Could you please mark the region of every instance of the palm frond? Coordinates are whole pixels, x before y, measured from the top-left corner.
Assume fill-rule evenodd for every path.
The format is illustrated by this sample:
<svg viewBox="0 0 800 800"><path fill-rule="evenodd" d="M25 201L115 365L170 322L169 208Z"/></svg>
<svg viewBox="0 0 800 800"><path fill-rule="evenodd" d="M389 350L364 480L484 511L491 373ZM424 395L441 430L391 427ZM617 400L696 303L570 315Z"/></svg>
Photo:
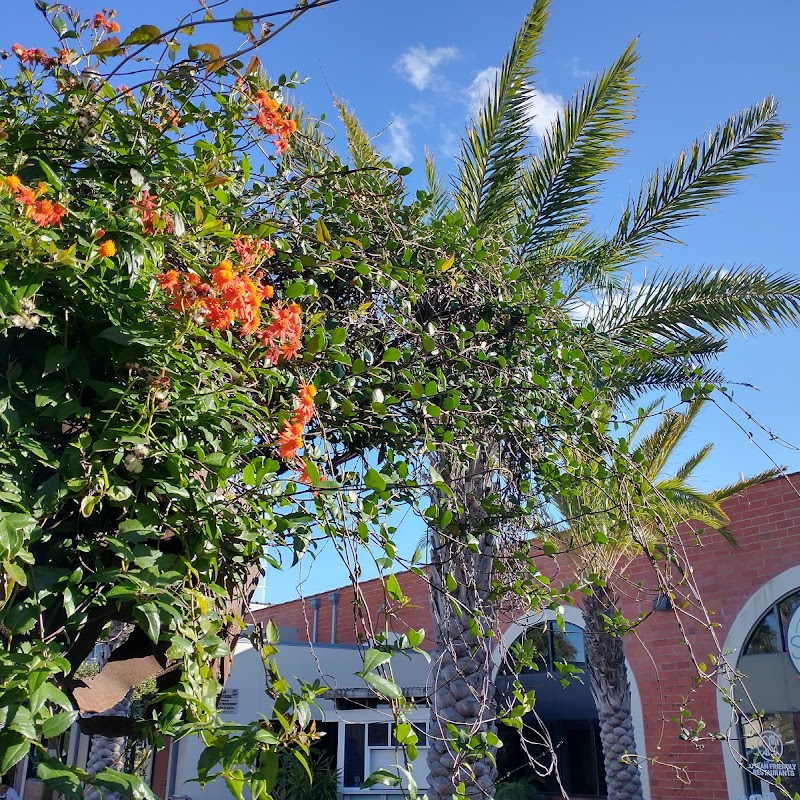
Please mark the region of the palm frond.
<svg viewBox="0 0 800 800"><path fill-rule="evenodd" d="M703 336L753 333L775 329L783 329L800 324L800 279L791 274L773 274L760 267L736 266L729 270L709 268L694 272L686 270L675 273L657 273L637 287L609 294L596 305L586 321L613 338L638 338L651 336L681 342L691 331Z"/></svg>
<svg viewBox="0 0 800 800"><path fill-rule="evenodd" d="M427 191L430 197L430 208L427 215L430 220L439 220L448 212L451 202L451 198L444 182L437 173L433 154L426 147L425 154L425 165L427 184Z"/></svg>
<svg viewBox="0 0 800 800"><path fill-rule="evenodd" d="M750 477L744 478L734 483L722 488L715 490L711 494L716 500L720 501L726 499L742 492L751 487L774 479L785 473L783 468L773 468Z"/></svg>
<svg viewBox="0 0 800 800"><path fill-rule="evenodd" d="M489 224L507 222L515 210L516 189L529 137L529 105L534 93L531 83L534 72L530 63L538 51L548 13L549 0L536 0L525 20L501 66L485 104L471 124L462 140L458 164L458 180L455 190L456 207L462 214L467 225L474 225L480 229Z"/></svg>
<svg viewBox="0 0 800 800"><path fill-rule="evenodd" d="M355 115L340 98L334 96L334 102L340 117L344 125L350 154L353 165L357 168L373 167L385 161L379 150L373 144L369 136Z"/></svg>
<svg viewBox="0 0 800 800"><path fill-rule="evenodd" d="M695 470L707 457L713 449L713 443L708 443L691 456L679 467L675 471L675 477L682 481L686 481L691 477Z"/></svg>
<svg viewBox="0 0 800 800"><path fill-rule="evenodd" d="M769 97L718 126L706 139L695 141L689 149L682 152L674 162L655 172L643 186L638 197L630 201L622 216L612 243L620 261L627 262L640 258L654 247L658 241L674 240L671 231L702 212L710 203L728 194L752 166L766 161L776 149L782 138L785 126L777 120L777 104L773 97Z"/></svg>
<svg viewBox="0 0 800 800"><path fill-rule="evenodd" d="M557 231L585 224L585 212L595 198L602 175L614 167L621 150L617 143L627 134L626 123L633 118L632 104L635 97L634 66L638 59L634 41L613 65L582 87L571 100L543 138L538 155L532 158L523 176L521 193L525 216L533 223L525 249L533 251Z"/></svg>

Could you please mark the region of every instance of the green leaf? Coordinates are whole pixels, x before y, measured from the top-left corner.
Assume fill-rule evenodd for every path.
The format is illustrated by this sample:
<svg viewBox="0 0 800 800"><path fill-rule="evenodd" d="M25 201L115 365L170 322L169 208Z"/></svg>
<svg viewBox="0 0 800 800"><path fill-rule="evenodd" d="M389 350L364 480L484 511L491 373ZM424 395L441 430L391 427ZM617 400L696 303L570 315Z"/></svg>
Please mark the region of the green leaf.
<svg viewBox="0 0 800 800"><path fill-rule="evenodd" d="M58 736L70 727L77 717L78 711L65 711L59 713L48 719L42 724L41 729L42 734L47 738L53 738Z"/></svg>
<svg viewBox="0 0 800 800"><path fill-rule="evenodd" d="M361 673L362 675L373 671L378 667L390 660L390 654L374 648L369 648L366 652L364 658L364 665Z"/></svg>
<svg viewBox="0 0 800 800"><path fill-rule="evenodd" d="M51 789L56 791L61 795L72 800L83 800L84 792L82 777L87 774L75 768L66 766L49 756L38 762L36 775ZM3 769L1 761L0 769Z"/></svg>
<svg viewBox="0 0 800 800"><path fill-rule="evenodd" d="M153 602L147 602L133 607L133 613L141 628L153 642L157 642L159 638L161 623L160 613L158 608Z"/></svg>
<svg viewBox="0 0 800 800"><path fill-rule="evenodd" d="M122 49L120 41L117 37L113 36L105 39L96 45L93 49L89 51L91 55L94 55L102 57L115 55L120 53Z"/></svg>
<svg viewBox="0 0 800 800"><path fill-rule="evenodd" d="M375 691L380 695L391 700L403 700L403 694L401 688L395 683L375 673L370 672L363 675L363 679L372 686Z"/></svg>
<svg viewBox="0 0 800 800"><path fill-rule="evenodd" d="M370 774L362 784L360 789L366 789L379 784L397 787L401 786L401 778L396 774L392 773L385 769L378 769Z"/></svg>
<svg viewBox="0 0 800 800"><path fill-rule="evenodd" d="M145 24L134 29L125 39L122 44L124 45L141 44L147 44L159 38L162 34L157 26Z"/></svg>
<svg viewBox="0 0 800 800"><path fill-rule="evenodd" d="M382 474L371 468L365 473L364 482L367 487L379 492L384 492L387 486L387 482L385 478Z"/></svg>
<svg viewBox="0 0 800 800"><path fill-rule="evenodd" d="M238 33L249 34L252 32L254 24L253 13L243 7L234 17L232 24L234 30Z"/></svg>
<svg viewBox="0 0 800 800"><path fill-rule="evenodd" d="M316 237L318 242L322 244L331 244L331 235L327 226L323 219L319 217L316 224Z"/></svg>
<svg viewBox="0 0 800 800"><path fill-rule="evenodd" d="M73 350L67 350L64 345L59 343L50 348L46 353L42 375L44 376L69 366L75 358L77 352Z"/></svg>
<svg viewBox="0 0 800 800"><path fill-rule="evenodd" d="M390 574L386 580L386 591L389 596L390 597L399 602L406 602L408 599L402 591L397 578L395 574Z"/></svg>
<svg viewBox="0 0 800 800"><path fill-rule="evenodd" d="M402 357L402 352L397 348L393 347L389 347L383 354L383 361L390 363L399 361Z"/></svg>

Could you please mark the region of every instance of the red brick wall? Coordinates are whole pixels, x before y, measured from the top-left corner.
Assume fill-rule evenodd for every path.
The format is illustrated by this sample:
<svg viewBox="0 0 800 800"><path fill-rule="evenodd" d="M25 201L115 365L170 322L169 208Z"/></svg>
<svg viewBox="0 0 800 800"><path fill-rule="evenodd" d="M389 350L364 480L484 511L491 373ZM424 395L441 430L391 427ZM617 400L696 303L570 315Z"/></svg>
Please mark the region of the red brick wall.
<svg viewBox="0 0 800 800"><path fill-rule="evenodd" d="M738 547L733 549L719 535L709 531L699 542L688 525L677 533L692 567L692 575L705 607L713 613L716 640L701 622L695 622L683 614L684 632L698 660L709 663L708 653L718 653L736 616L752 594L769 580L800 561L800 473L757 486L724 503ZM715 690L708 682L697 688L695 670L674 613L652 613L626 641L626 649L639 689L644 715L652 800L729 800L722 758L722 743L708 741L700 748L679 738L679 727L675 722L684 698L691 695L690 710L693 718L706 721L706 733L719 730ZM411 598L407 607L398 610L395 631L402 632L408 627L431 629L427 582L410 572L397 575L402 591ZM641 560L627 571L628 582L622 607L629 620L651 610L656 585L650 564ZM299 627L301 639L310 639L314 615L307 598L258 611L262 619L272 618L278 624ZM354 622L353 587L339 588L340 597L336 640L354 643L365 626ZM385 616L379 610L387 601L382 583L376 579L361 585L365 606L369 610L377 630L382 628ZM331 642L331 608L326 593L322 595L318 641ZM568 581L566 565L561 563L560 578ZM389 609L398 605L389 599Z"/></svg>
<svg viewBox="0 0 800 800"><path fill-rule="evenodd" d="M704 535L700 546L685 528L680 533L704 607L714 612L716 642L704 625L684 617L686 635L699 661L709 663L708 653L718 653L739 611L754 592L771 579L800 562L800 474L759 485L724 503L732 522L730 527L739 547L733 548L712 531ZM696 674L673 613L654 613L638 628L638 636L627 639L626 648L637 681L645 714L646 743L649 756L658 760L650 765L652 800L684 799L728 800L722 757L722 743L709 742L701 749L678 738L679 728L672 720L678 713L683 697L693 694L689 708L693 718L705 720L708 732L719 730L716 693L708 681L697 690L694 679ZM652 592L630 597L624 607L628 618L651 608ZM630 581L653 585L651 566L638 562L630 572ZM682 766L689 784L681 783L670 764Z"/></svg>
<svg viewBox="0 0 800 800"><path fill-rule="evenodd" d="M397 574L398 583L403 594L410 599L404 604L388 597L383 581L379 579L362 582L359 587L359 603L355 603L355 592L351 585L328 591L307 598L265 608L254 613L255 619L262 621L272 619L276 625L299 628L299 639L308 641L312 640L314 612L310 601L314 598L321 598L317 642L331 643L332 608L327 596L334 591L340 594L337 617L336 642L352 644L366 640L371 632L382 632L386 628L388 611L388 629L400 634L405 633L409 628L424 629L428 638L422 647L432 650L429 592L427 580L414 573L406 571Z"/></svg>

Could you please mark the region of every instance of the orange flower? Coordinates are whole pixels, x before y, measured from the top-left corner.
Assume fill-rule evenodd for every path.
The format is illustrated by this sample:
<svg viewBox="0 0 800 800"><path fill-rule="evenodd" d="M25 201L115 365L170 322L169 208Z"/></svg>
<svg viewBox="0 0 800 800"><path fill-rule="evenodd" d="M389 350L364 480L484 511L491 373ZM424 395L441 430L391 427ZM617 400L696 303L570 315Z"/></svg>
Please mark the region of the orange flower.
<svg viewBox="0 0 800 800"><path fill-rule="evenodd" d="M4 178L5 183L9 191L15 194L19 191L22 184L20 178L16 175L9 175Z"/></svg>
<svg viewBox="0 0 800 800"><path fill-rule="evenodd" d="M99 255L105 258L111 258L116 254L117 250L115 242L112 240L104 240L100 245L98 249Z"/></svg>
<svg viewBox="0 0 800 800"><path fill-rule="evenodd" d="M314 398L317 393L317 388L312 384L301 383L298 395L298 402L294 417L295 420L305 425L313 418L315 410Z"/></svg>
<svg viewBox="0 0 800 800"><path fill-rule="evenodd" d="M286 460L293 460L296 456L298 451L304 447L303 432L303 424L291 420L286 422L283 429L280 434L278 442L280 456Z"/></svg>
<svg viewBox="0 0 800 800"><path fill-rule="evenodd" d="M179 286L180 284L180 274L175 270L170 270L165 273L161 274L156 278L161 288L169 295L173 295Z"/></svg>
<svg viewBox="0 0 800 800"><path fill-rule="evenodd" d="M53 203L46 199L36 201L26 209L26 215L41 227L47 227L55 225L61 226L61 220L67 209L58 203Z"/></svg>
<svg viewBox="0 0 800 800"><path fill-rule="evenodd" d="M233 264L227 260L223 260L217 267L211 270L212 282L217 289L223 289L234 280Z"/></svg>
<svg viewBox="0 0 800 800"><path fill-rule="evenodd" d="M103 14L98 12L94 15L91 27L94 31L102 27L104 31L111 33L115 33L120 31L120 27L118 23L114 21L109 21Z"/></svg>

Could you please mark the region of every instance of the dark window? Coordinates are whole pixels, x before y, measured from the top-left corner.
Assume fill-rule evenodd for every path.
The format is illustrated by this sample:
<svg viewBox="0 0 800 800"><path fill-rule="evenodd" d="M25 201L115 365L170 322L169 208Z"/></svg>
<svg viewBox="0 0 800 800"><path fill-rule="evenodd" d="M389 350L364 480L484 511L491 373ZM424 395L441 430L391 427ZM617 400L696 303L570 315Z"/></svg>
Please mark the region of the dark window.
<svg viewBox="0 0 800 800"><path fill-rule="evenodd" d="M800 590L789 595L770 608L758 622L746 643L743 651L743 655L753 655L786 652L788 626L792 616L800 605Z"/></svg>
<svg viewBox="0 0 800 800"><path fill-rule="evenodd" d="M782 651L782 643L778 618L775 608L772 608L758 624L753 632L745 649L745 655L753 655L771 653L778 653Z"/></svg>
<svg viewBox="0 0 800 800"><path fill-rule="evenodd" d="M563 631L555 620L550 620L547 624L529 628L511 646L503 674L513 674L524 675L539 671L554 671L556 662L584 665L586 661L583 629L571 623L565 623Z"/></svg>
<svg viewBox="0 0 800 800"><path fill-rule="evenodd" d="M360 787L365 778L364 772L365 754L365 726L361 724L345 724L344 758L344 769L343 782L345 787Z"/></svg>
<svg viewBox="0 0 800 800"><path fill-rule="evenodd" d="M388 746L389 742L389 727L388 723L370 723L368 726L368 746Z"/></svg>

